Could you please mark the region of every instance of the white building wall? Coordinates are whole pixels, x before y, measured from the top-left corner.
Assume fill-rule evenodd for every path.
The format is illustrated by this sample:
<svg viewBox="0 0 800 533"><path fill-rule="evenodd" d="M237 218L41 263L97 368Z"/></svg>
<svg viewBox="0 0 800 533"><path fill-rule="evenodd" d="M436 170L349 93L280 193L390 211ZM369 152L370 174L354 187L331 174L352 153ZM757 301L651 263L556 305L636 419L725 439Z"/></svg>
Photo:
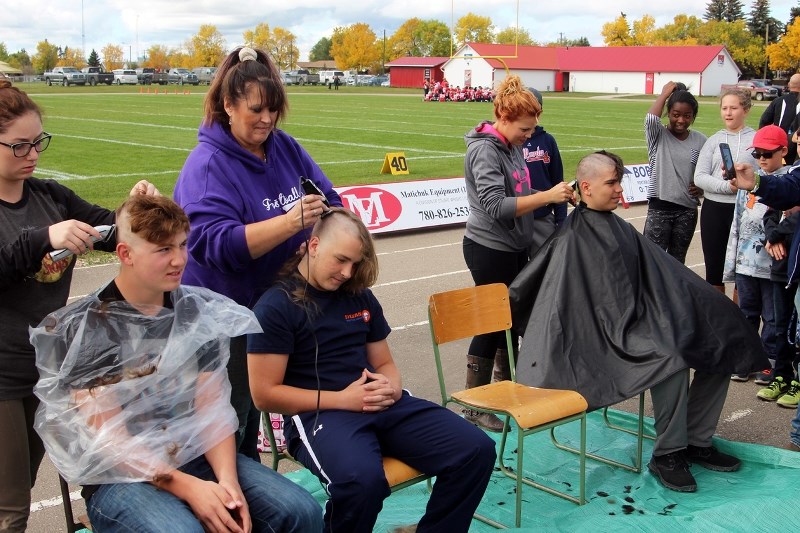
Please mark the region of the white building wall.
<svg viewBox="0 0 800 533"><path fill-rule="evenodd" d="M700 92L701 88L701 75L698 73L689 73L683 72L679 73L659 72L655 72L654 77L653 94L658 95L661 93L662 89L667 82L671 81L684 83L692 94L696 96L701 96Z"/></svg>
<svg viewBox="0 0 800 533"><path fill-rule="evenodd" d="M471 47L465 46L460 52L458 57L449 60L444 66L444 75L451 86L463 87L469 85L474 87L481 86L483 87L492 86L494 81L494 70L490 64L484 59L477 57L471 58L478 55ZM469 75L470 79L466 80Z"/></svg>
<svg viewBox="0 0 800 533"><path fill-rule="evenodd" d="M516 70L512 69L509 74L521 76L520 77L524 86L535 88L543 92L547 92L555 90L555 72L548 70ZM506 73L504 69L498 69L494 75L494 87L497 88L506 77Z"/></svg>
<svg viewBox="0 0 800 533"><path fill-rule="evenodd" d="M574 72L570 72L569 85L570 92L587 92L612 93L627 94L625 93L641 94L645 94L645 74L640 72L633 73L572 71Z"/></svg>
<svg viewBox="0 0 800 533"><path fill-rule="evenodd" d="M734 63L727 51L723 51L724 59L721 61L714 61L703 71L700 83L700 94L706 96L716 96L720 94L722 84L735 84L739 79L740 72Z"/></svg>

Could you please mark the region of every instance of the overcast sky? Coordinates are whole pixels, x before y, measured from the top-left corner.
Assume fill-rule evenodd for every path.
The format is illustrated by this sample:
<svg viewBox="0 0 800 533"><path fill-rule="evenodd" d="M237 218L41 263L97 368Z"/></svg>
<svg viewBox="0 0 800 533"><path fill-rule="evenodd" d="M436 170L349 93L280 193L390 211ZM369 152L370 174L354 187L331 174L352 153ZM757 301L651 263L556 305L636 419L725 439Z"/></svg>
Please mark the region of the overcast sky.
<svg viewBox="0 0 800 533"><path fill-rule="evenodd" d="M408 18L436 19L448 24L469 12L490 17L497 30L516 25L516 19L540 43L556 41L559 37L574 39L585 36L593 46L602 46L601 28L603 24L612 20L624 11L630 22L646 14L653 15L658 27L670 22L679 12L702 17L708 2L701 0L672 0L668 2L645 2L641 0L588 0L519 1L519 16L516 0L272 0L241 2L225 0L36 0L31 3L16 1L17 8L10 7L14 0L0 0L0 39L11 54L23 48L33 55L38 42L44 39L59 46L78 47L85 45L86 56L93 48L99 52L107 44L122 44L126 56L138 57L153 43L176 48L197 32L201 24L214 24L223 35L229 49L241 44L243 31L252 29L261 22L285 28L296 34L302 60L307 60L310 49L320 38L331 36L334 27L366 22L381 39L385 29L387 39ZM772 0L771 15L784 22L788 20L790 8L798 4L798 0ZM753 0L744 0L745 13L749 13Z"/></svg>

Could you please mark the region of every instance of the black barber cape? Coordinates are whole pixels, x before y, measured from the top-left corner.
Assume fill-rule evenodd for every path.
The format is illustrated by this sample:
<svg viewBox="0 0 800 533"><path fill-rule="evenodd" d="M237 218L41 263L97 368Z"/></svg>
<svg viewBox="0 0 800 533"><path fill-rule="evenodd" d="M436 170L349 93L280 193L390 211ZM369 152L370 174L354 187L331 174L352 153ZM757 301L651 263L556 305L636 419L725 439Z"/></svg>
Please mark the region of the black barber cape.
<svg viewBox="0 0 800 533"><path fill-rule="evenodd" d="M531 386L576 390L586 398L591 410L633 397L686 367L717 373L734 374L759 371L770 366L759 337L734 303L688 268L649 241L630 224L611 212L594 211L580 204L517 277L510 288L514 328L523 338L517 366L517 381Z"/></svg>

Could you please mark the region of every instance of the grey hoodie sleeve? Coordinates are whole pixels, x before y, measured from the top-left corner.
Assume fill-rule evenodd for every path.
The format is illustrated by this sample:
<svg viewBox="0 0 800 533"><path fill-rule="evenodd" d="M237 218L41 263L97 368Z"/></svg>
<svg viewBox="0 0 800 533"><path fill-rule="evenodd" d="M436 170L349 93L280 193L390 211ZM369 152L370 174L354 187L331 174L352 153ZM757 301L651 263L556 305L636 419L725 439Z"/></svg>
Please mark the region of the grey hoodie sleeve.
<svg viewBox="0 0 800 533"><path fill-rule="evenodd" d="M501 159L509 157L500 152L491 141L473 142L467 155L468 159L467 164L470 169L475 182L478 202L489 216L495 219L508 220L515 218L517 201L515 196L508 196L507 179L503 172L504 166Z"/></svg>

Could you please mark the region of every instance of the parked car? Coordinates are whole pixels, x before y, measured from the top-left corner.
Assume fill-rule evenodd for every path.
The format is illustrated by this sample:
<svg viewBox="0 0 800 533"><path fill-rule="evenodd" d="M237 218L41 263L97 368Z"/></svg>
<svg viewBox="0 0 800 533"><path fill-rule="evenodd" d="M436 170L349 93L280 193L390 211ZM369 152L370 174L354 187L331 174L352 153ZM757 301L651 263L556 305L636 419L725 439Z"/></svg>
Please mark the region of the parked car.
<svg viewBox="0 0 800 533"><path fill-rule="evenodd" d="M753 79L752 81L756 82L760 82L764 84L765 86L774 87L777 91L777 96L781 98L783 91L783 86L773 84L773 80L769 79Z"/></svg>
<svg viewBox="0 0 800 533"><path fill-rule="evenodd" d="M114 74L110 72L106 72L102 66L88 66L81 69L82 73L86 74L87 78L87 83L92 86L95 86L101 84L111 85L114 81Z"/></svg>
<svg viewBox="0 0 800 533"><path fill-rule="evenodd" d="M309 84L316 85L320 83L320 76L317 74L313 74L305 69L299 69L286 72L287 80L289 80L290 84L303 85Z"/></svg>
<svg viewBox="0 0 800 533"><path fill-rule="evenodd" d="M192 72L197 76L199 83L203 84L210 85L214 78L218 67L198 67L194 68Z"/></svg>
<svg viewBox="0 0 800 533"><path fill-rule="evenodd" d="M391 85L390 75L386 75L386 80L381 83L381 86L388 87L392 86Z"/></svg>
<svg viewBox="0 0 800 533"><path fill-rule="evenodd" d="M66 87L73 85L85 85L87 81L86 75L74 67L62 66L64 67L55 67L50 71L44 73L44 80L47 84L47 85L60 84Z"/></svg>
<svg viewBox="0 0 800 533"><path fill-rule="evenodd" d="M751 80L741 80L735 84L725 84L721 85L721 90L736 88L743 89L749 92L751 97L759 101L767 99L773 99L778 97L778 90L774 87L765 85L765 84L759 81Z"/></svg>
<svg viewBox="0 0 800 533"><path fill-rule="evenodd" d="M173 68L169 70L169 83L175 83L180 85L189 84L197 86L199 82L197 75L185 68Z"/></svg>
<svg viewBox="0 0 800 533"><path fill-rule="evenodd" d="M136 85L138 82L137 72L133 69L113 69L114 80L114 84L119 85Z"/></svg>
<svg viewBox="0 0 800 533"><path fill-rule="evenodd" d="M142 85L147 85L154 84L165 85L169 83L169 77L167 73L154 68L145 67L136 69L138 83Z"/></svg>
<svg viewBox="0 0 800 533"><path fill-rule="evenodd" d="M326 85L333 83L335 75L339 77L340 83L343 83L345 75L343 71L337 70L322 70L318 72L320 83Z"/></svg>
<svg viewBox="0 0 800 533"><path fill-rule="evenodd" d="M373 77L373 78L369 80L369 85L374 86L383 86L384 82L386 82L388 86L389 76L387 75L383 74L381 75L377 75Z"/></svg>

